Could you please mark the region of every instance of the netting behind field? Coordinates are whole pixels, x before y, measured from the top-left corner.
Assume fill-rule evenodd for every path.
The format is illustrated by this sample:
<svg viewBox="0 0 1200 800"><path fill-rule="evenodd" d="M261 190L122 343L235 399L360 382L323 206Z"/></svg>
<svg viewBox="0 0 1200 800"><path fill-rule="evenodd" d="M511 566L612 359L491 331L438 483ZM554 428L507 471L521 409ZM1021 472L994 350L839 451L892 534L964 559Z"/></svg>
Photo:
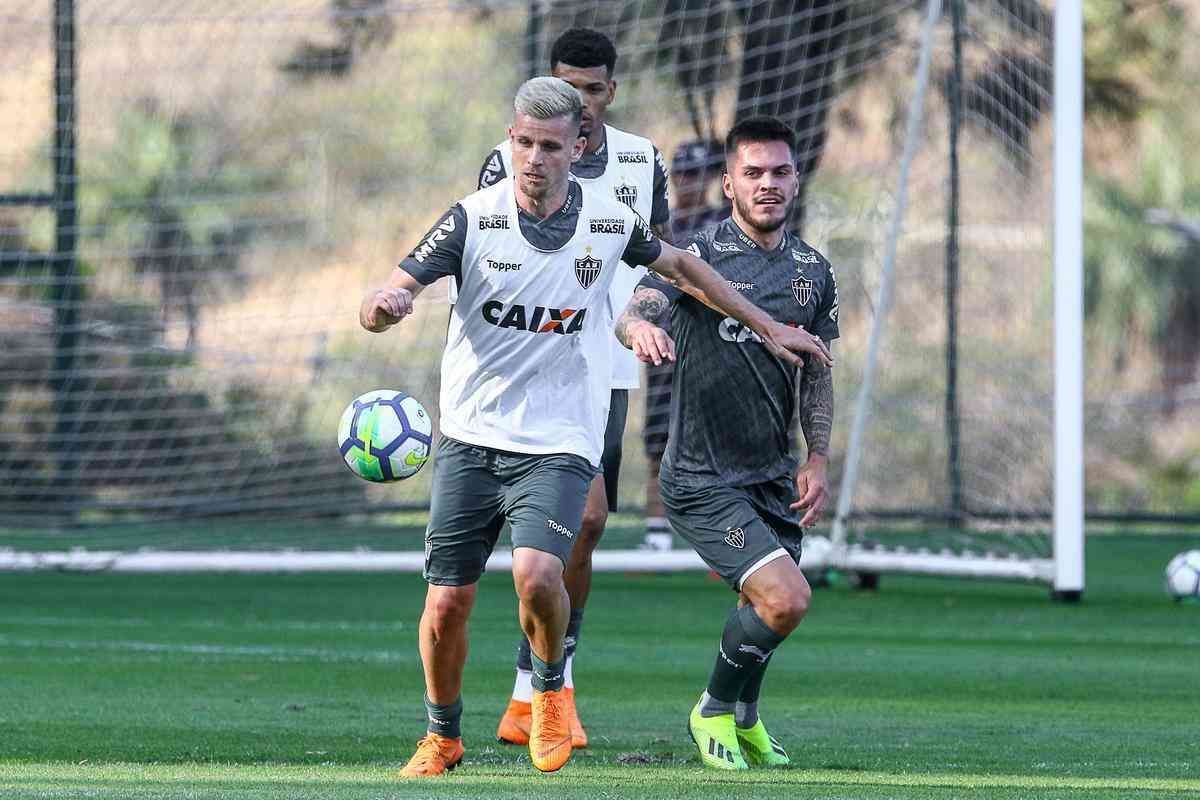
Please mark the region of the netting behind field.
<svg viewBox="0 0 1200 800"><path fill-rule="evenodd" d="M68 361L64 357L53 207L0 207L0 515L22 524L104 521L115 515L171 520L200 515L343 515L427 504L430 474L379 488L355 480L340 462L333 437L337 418L351 397L376 388L404 389L436 413L438 370L448 311L441 284L421 295L415 317L385 335L366 334L356 322L365 287L378 283L445 208L472 190L484 155L504 136L514 90L528 74L545 71L550 42L569 25L596 26L612 35L620 52L612 124L649 136L668 157L686 139L721 137L735 118L752 113L782 114L801 134L802 201L795 226L835 264L842 294L833 479L837 484L852 400L858 388L907 113L913 96L922 5L900 1L515 3L358 0L77 3L78 259ZM1010 520L1051 507L1050 9L1034 1L967 2L959 26L948 11L937 26L933 71L898 262L896 291L854 511L953 518L973 514ZM37 192L53 184L53 44L50 2L5 15L0 52L6 104L17 109L0 124L0 192ZM957 333L947 361L947 225L952 118L959 138ZM639 394L634 394L625 442L621 505L640 509L646 481ZM947 406L947 364L957 368L956 406ZM961 445L952 457L947 426L956 418Z"/></svg>

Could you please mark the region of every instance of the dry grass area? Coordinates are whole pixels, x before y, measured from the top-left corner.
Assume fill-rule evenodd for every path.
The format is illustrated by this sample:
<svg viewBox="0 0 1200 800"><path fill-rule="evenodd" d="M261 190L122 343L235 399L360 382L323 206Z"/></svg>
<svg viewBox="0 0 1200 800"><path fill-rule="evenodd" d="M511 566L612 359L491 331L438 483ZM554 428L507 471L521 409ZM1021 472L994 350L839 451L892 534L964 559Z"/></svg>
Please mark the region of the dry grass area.
<svg viewBox="0 0 1200 800"><path fill-rule="evenodd" d="M283 176L288 195L258 201L255 213L304 216L304 236L258 241L243 259L244 283L208 290L198 333L196 367L178 380L218 388L238 379L315 395L306 425L318 434L331 427L348 396L384 385L403 387L436 406L436 368L445 329L444 287L423 295L415 318L387 336L373 337L356 327L356 309L365 287L377 282L448 205L472 189L482 158L503 133L511 91L520 78L513 58L523 23L520 14L418 11L413 3L398 6L396 36L387 47L368 52L345 79L298 82L277 70L301 40L333 41L323 1L285 0L254 4L133 0L114 3L80 2L81 159L114 146L120 112L151 97L163 113L219 119L231 157ZM1009 492L1008 502L1038 506L1048 491L1051 333L1050 126L1042 125L1032 141L1034 168L1021 175L993 139L970 125L963 133L961 352L964 407L975 479L986 491ZM909 189L910 208L898 258L896 291L877 397L877 418L865 472L870 497L937 498L944 490L940 464L944 329L945 107L935 91L928 101L922 144ZM842 304L839 383L844 437L872 323L889 216L893 210L900 133L912 80L912 54L899 53L835 101L827 151L810 194L807 236L838 268ZM0 156L0 180L29 173L48 127L49 105L42 102L50 54L32 35L38 20L19 20L0 29L0 63L22 66L0 76L0 99L30 111L6 124ZM652 137L666 153L693 135L678 97L667 80L644 78L620 83L614 122ZM97 289L115 296L156 297L154 284L133 279L124 254L96 250ZM634 413L626 436L632 503L641 494L640 414ZM1099 366L1088 374L1095 392L1137 389L1142 376L1117 378ZM1101 445L1094 455L1116 480L1144 480L1131 465ZM169 319L167 342L181 348L187 331L181 320ZM1174 452L1175 426L1165 425L1152 449ZM717 108L733 108L731 87L717 96Z"/></svg>

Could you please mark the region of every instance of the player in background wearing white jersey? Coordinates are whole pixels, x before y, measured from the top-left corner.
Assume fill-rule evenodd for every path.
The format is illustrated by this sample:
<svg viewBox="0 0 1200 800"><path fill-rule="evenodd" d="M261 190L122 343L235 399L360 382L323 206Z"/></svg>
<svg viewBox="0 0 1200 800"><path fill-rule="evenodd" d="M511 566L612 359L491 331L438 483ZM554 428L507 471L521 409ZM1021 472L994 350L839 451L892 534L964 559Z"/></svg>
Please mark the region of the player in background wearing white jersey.
<svg viewBox="0 0 1200 800"><path fill-rule="evenodd" d="M617 86L613 76L618 56L613 43L602 32L585 28L575 28L565 31L552 45L550 56L551 74L568 82L582 94L584 106L581 134L588 140L582 155L571 166L572 177L580 183L612 196L634 209L664 241L673 242L669 227L668 178L665 163L659 150L647 139L605 124L606 111L614 100ZM564 577L572 605L567 634L566 692L574 747L586 747L587 734L579 718L574 695L574 659L591 584L592 555L603 534L609 512L615 510L629 392L639 385L640 364L614 337L612 391L601 470L591 485L582 528ZM531 663L528 639L518 643L515 681L511 700L497 728L497 740L514 744L527 743L531 717ZM511 173L511 147L503 141L486 158L478 180L481 189ZM645 269L621 269L610 288L610 303L614 319L627 304Z"/></svg>
<svg viewBox="0 0 1200 800"><path fill-rule="evenodd" d="M830 356L817 338L778 322L744 299L699 258L659 241L633 210L568 178L569 163L581 153L586 140L579 135L582 104L578 91L558 78L542 77L525 82L516 95L510 137L515 175L456 203L380 287L367 293L359 307L360 324L370 332L383 332L409 315L423 287L450 275L458 286L441 367L440 427L426 540L427 599L418 629L429 728L401 775L420 778L442 774L462 762L462 678L467 652L467 624L481 576L503 522L509 522L513 543L512 569L521 625L531 643L534 687L529 748L535 768L556 771L570 758L572 739L563 690L564 640L570 608L562 573L582 522L589 486L600 461L603 424L608 412L612 329L607 307L608 287L623 264L647 265L690 295L743 323L762 338L765 347L789 363L799 363L798 353L826 361Z"/></svg>

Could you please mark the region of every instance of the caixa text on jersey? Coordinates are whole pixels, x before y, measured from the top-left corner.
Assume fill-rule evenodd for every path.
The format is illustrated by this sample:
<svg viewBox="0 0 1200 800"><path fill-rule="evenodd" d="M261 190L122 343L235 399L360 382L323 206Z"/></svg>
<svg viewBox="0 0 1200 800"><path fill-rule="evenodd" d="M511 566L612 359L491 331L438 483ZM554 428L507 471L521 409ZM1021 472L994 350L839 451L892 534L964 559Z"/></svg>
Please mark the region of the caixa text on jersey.
<svg viewBox="0 0 1200 800"><path fill-rule="evenodd" d="M562 309L550 307L536 306L531 308L521 304L513 304L507 307L502 301L490 300L482 304L481 311L484 320L490 324L500 328L511 328L534 333L546 333L551 332L563 335L578 333L582 328L587 309Z"/></svg>

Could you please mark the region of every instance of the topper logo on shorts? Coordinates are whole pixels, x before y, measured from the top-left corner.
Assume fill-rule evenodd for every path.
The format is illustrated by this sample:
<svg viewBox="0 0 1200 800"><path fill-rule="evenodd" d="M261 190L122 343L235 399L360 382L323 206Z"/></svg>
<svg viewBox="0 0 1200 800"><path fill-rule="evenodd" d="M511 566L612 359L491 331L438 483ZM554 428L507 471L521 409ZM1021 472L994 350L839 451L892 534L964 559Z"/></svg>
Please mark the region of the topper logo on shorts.
<svg viewBox="0 0 1200 800"><path fill-rule="evenodd" d="M565 335L578 333L582 328L587 309L562 309L538 306L532 308L519 304L514 304L506 308L504 303L494 300L489 300L482 305L481 312L484 320L490 324L500 328L511 328L536 333L552 332Z"/></svg>
<svg viewBox="0 0 1200 800"><path fill-rule="evenodd" d="M570 539L574 539L574 533L566 527L552 519L547 518L547 527L560 535Z"/></svg>

